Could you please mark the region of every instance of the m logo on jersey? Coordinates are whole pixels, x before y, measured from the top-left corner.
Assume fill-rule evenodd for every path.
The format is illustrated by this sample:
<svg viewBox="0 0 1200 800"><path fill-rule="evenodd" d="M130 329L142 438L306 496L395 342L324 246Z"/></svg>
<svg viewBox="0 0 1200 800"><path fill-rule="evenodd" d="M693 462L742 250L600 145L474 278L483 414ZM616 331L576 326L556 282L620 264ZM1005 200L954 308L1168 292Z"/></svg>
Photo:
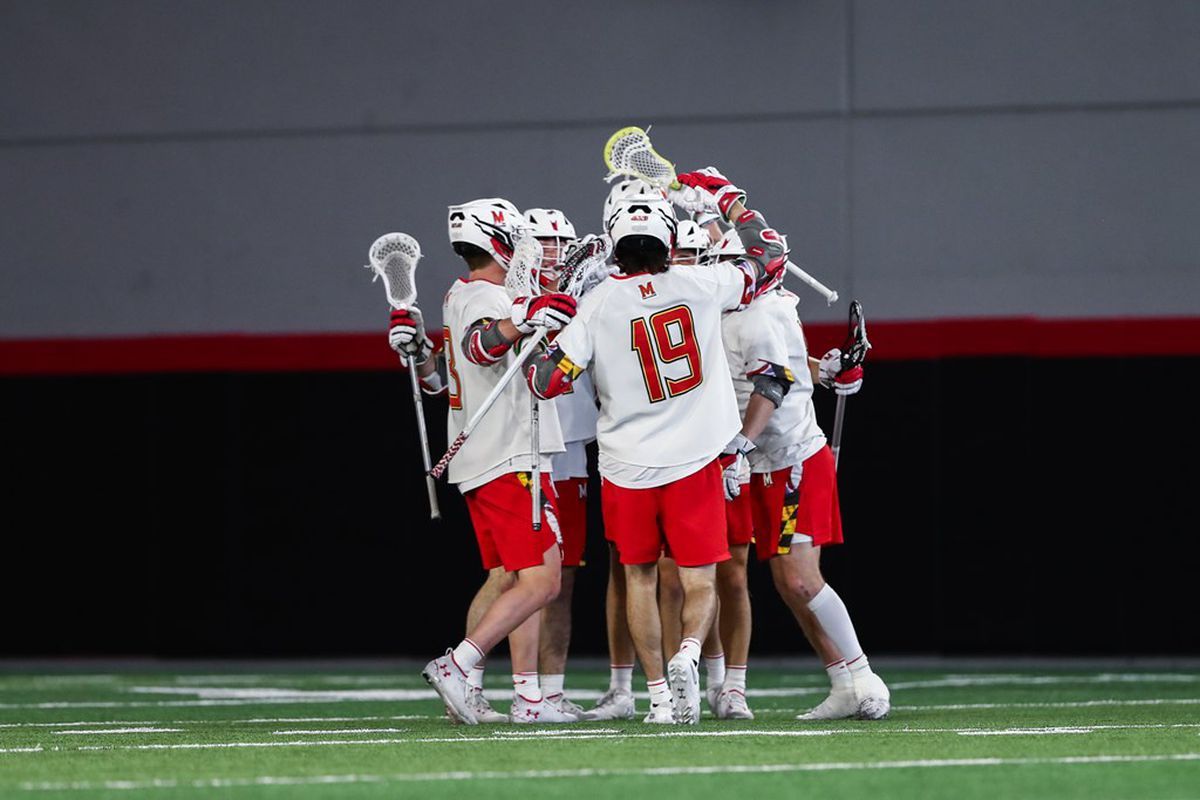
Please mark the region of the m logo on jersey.
<svg viewBox="0 0 1200 800"><path fill-rule="evenodd" d="M651 298L656 296L656 293L651 281L646 283L638 285L642 300Z"/></svg>

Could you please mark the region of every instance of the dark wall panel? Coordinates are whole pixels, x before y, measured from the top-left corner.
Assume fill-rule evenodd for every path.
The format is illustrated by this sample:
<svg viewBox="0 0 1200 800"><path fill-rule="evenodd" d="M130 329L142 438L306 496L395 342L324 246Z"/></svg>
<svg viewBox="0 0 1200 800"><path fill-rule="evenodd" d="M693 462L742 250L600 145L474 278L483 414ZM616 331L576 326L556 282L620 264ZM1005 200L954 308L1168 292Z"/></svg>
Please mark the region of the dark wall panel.
<svg viewBox="0 0 1200 800"><path fill-rule="evenodd" d="M11 379L3 381L8 507L6 578L0 585L0 604L22 613L7 616L2 654L316 655L433 653L459 637L467 603L483 576L462 501L443 486L444 522L428 523L406 382L398 373ZM1129 389L1128 363L1117 360L966 359L877 363L864 391L849 403L840 481L849 543L826 553L827 576L849 603L867 648L876 653L1200 653L1200 637L1171 610L1192 607L1191 573L1200 554L1190 503L1198 475L1192 456L1200 444L1190 405L1200 385L1198 360L1138 362L1138 370L1177 376L1169 393ZM575 652L603 654L604 544L595 532L576 596ZM751 570L757 620L753 648L758 654L807 652L761 565ZM444 414L431 413L435 449L444 443ZM818 410L823 423L831 422L832 402L822 395Z"/></svg>

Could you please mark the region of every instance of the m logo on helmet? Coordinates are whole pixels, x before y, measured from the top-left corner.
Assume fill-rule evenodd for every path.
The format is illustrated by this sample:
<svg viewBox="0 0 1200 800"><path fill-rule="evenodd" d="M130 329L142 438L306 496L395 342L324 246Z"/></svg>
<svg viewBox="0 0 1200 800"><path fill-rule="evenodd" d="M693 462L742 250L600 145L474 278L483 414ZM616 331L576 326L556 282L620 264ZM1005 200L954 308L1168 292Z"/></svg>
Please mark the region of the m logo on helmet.
<svg viewBox="0 0 1200 800"><path fill-rule="evenodd" d="M638 285L642 300L651 298L656 296L656 293L651 281L646 283Z"/></svg>
<svg viewBox="0 0 1200 800"><path fill-rule="evenodd" d="M551 220L550 223L554 231L558 231L559 230L559 226L557 221L555 221Z"/></svg>
<svg viewBox="0 0 1200 800"><path fill-rule="evenodd" d="M492 210L493 222L497 224L503 224L505 220L503 211Z"/></svg>

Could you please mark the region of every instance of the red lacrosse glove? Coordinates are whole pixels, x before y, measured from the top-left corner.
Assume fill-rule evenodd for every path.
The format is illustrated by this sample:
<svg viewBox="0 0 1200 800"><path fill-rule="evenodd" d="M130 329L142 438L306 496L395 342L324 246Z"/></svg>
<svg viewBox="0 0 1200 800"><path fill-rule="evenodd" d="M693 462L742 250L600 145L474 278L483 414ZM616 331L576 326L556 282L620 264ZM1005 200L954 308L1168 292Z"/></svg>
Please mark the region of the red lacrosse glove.
<svg viewBox="0 0 1200 800"><path fill-rule="evenodd" d="M410 309L406 308L396 309L391 312L388 337L390 347L402 356L413 356L418 364L424 363L433 351L433 344L428 338L424 329L423 318L420 311L414 307Z"/></svg>
<svg viewBox="0 0 1200 800"><path fill-rule="evenodd" d="M705 191L715 197L717 207L723 216L728 219L730 206L737 202L745 204L746 198L745 192L735 186L715 168L710 166L704 169L677 175L676 180L682 185Z"/></svg>
<svg viewBox="0 0 1200 800"><path fill-rule="evenodd" d="M512 304L512 323L523 334L532 333L535 328L542 327L551 332L559 330L567 325L577 312L577 300L570 295L559 293L552 293L531 297L518 297Z"/></svg>

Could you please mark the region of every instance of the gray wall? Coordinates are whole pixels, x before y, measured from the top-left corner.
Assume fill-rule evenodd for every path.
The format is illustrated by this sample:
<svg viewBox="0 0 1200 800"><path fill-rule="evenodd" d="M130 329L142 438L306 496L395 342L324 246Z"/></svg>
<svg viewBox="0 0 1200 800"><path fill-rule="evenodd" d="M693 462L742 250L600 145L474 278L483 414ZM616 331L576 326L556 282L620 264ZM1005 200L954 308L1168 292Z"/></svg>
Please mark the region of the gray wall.
<svg viewBox="0 0 1200 800"><path fill-rule="evenodd" d="M359 267L374 236L397 228L417 235L427 254L419 280L429 319L458 267L445 243L444 206L478 196L505 195L521 206L558 206L582 229L596 229L604 194L600 147L617 125L654 123L655 141L682 166L721 165L793 244L795 258L844 294L861 298L877 319L1033 314L1063 316L1196 314L1200 305L1200 2L1181 0L978 0L654 3L613 0L604 3L202 2L9 2L0 15L0 337L119 335L165 332L371 330L385 321L382 293ZM809 319L843 318L808 292L803 308Z"/></svg>

